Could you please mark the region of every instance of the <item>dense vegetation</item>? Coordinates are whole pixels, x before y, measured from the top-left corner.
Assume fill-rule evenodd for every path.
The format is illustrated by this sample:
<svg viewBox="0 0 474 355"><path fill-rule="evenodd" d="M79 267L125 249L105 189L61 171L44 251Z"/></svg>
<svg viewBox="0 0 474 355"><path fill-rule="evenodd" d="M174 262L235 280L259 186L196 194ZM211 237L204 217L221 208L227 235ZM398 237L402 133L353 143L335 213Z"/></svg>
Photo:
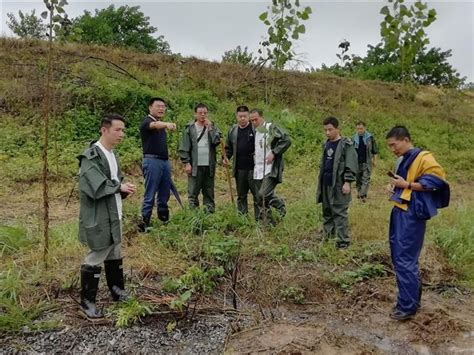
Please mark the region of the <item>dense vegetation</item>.
<svg viewBox="0 0 474 355"><path fill-rule="evenodd" d="M430 223L422 265L425 276L430 282L456 282L472 286L474 281L472 195L467 185L474 177L473 135L474 101L471 93L410 85L401 86L374 81L357 81L320 73L309 74L253 69L235 64L219 64L170 56L150 55L124 50L67 44L54 46L54 110L50 145L53 223L49 270L43 270L40 256L39 197L42 122L41 117L45 70L45 43L40 41L0 40L0 128L0 193L2 204L0 219L0 309L0 329L19 329L25 325L37 328L52 326L57 323L34 322L35 318L56 303L53 296L77 292L77 278L83 250L76 238L77 193L70 194L77 171L76 155L98 134L97 126L101 116L108 112L122 113L127 119L127 138L117 150L127 177L140 185L140 192L125 204L126 263L134 286L153 285L173 295L168 306L179 311L218 288L229 291L237 263L241 274L248 276L238 282L241 301L273 302L312 300L315 290L300 273L302 269L315 271L320 291L348 292L354 284L366 279L383 277L390 268L386 239L389 204L382 190L386 180L384 172L392 166L394 159L383 143L385 132L395 124L407 124L417 145L432 150L447 172L453 187L453 205ZM168 118L182 128L191 118L194 104L202 101L209 105L212 118L224 132L234 121L234 108L240 104L263 108L265 116L283 126L291 135L293 144L286 156L285 181L278 189L288 202L288 215L276 228L267 230L236 214L230 203L222 168L217 175L217 213L211 216L181 210L173 203L173 218L167 228L157 225L152 233L138 237L135 229L141 198L140 145L137 126L146 113L146 101L155 94L169 100ZM342 119L344 135L352 135L356 121L362 118L378 139L381 147L380 161L373 178L371 200L366 204L353 204L350 217L354 246L344 252L319 238L320 210L314 201L316 175L323 139L321 119L330 114ZM150 312L149 306L132 303L125 314L117 315L120 324L127 324L127 318ZM174 173L179 191L184 197L186 181L179 162L174 161ZM170 136L170 149L175 155L179 133Z"/></svg>

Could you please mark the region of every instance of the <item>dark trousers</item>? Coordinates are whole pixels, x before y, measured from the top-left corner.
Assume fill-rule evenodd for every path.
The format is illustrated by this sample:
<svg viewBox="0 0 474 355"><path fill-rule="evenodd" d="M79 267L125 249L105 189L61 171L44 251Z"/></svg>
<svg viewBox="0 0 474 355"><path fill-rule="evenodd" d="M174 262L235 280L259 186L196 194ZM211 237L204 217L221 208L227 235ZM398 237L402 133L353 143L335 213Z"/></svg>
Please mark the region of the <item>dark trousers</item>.
<svg viewBox="0 0 474 355"><path fill-rule="evenodd" d="M266 176L261 180L254 180L255 186L257 193L258 216L257 217L258 220L262 220L266 217L270 223L274 223L274 220L270 208L276 209L281 217L284 217L286 214L286 208L284 200L275 194L275 188L278 183L276 179L270 176Z"/></svg>
<svg viewBox="0 0 474 355"><path fill-rule="evenodd" d="M358 171L356 175L356 181L357 193L358 197L367 197L368 190L370 181L370 177L371 173L369 169L368 163L359 163L359 166Z"/></svg>
<svg viewBox="0 0 474 355"><path fill-rule="evenodd" d="M248 196L249 190L253 196L254 208L254 213L256 220L258 217L257 192L254 181L253 176L253 170L236 170L235 181L236 181L237 197L237 207L240 214L246 215L248 212Z"/></svg>
<svg viewBox="0 0 474 355"><path fill-rule="evenodd" d="M420 305L421 285L421 281L419 269L419 258L423 243L426 226L426 221L418 219L411 210L405 211L395 206L391 211L390 221L389 236L391 255L398 288L397 308L404 312L415 313Z"/></svg>
<svg viewBox="0 0 474 355"><path fill-rule="evenodd" d="M348 210L349 204L337 204L331 203L331 200L329 196L331 192L331 187L323 184L322 189L322 200L323 220L323 224L324 234L325 238L331 238L335 236L339 242L349 242L348 221Z"/></svg>
<svg viewBox="0 0 474 355"><path fill-rule="evenodd" d="M144 198L142 208L142 215L144 220L149 222L151 217L156 197L157 213L160 218L160 214L169 215L168 202L170 198L171 180L171 165L169 160L165 160L152 158L144 158L143 163L143 174L145 181L145 187Z"/></svg>
<svg viewBox="0 0 474 355"><path fill-rule="evenodd" d="M198 166L196 176L188 176L188 195L189 207L192 209L199 207L199 200L198 198L200 192L203 196L203 204L207 212L212 213L215 211L214 193L214 176L210 176L210 170L209 166Z"/></svg>

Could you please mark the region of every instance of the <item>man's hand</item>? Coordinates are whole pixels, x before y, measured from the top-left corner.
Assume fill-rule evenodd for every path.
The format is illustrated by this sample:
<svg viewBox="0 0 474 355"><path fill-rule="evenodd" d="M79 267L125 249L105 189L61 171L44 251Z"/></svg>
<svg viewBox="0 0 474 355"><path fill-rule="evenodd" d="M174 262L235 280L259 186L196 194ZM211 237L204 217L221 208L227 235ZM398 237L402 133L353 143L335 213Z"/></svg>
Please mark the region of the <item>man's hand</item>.
<svg viewBox="0 0 474 355"><path fill-rule="evenodd" d="M388 184L385 189L386 193L390 196L392 196L394 192L394 186L392 184Z"/></svg>
<svg viewBox="0 0 474 355"><path fill-rule="evenodd" d="M212 131L213 127L212 122L208 119L206 118L203 124L204 124L205 127L207 127L208 131Z"/></svg>
<svg viewBox="0 0 474 355"><path fill-rule="evenodd" d="M188 176L191 176L192 172L192 165L190 163L186 163L185 167L185 171Z"/></svg>
<svg viewBox="0 0 474 355"><path fill-rule="evenodd" d="M376 161L374 158L372 161L372 167L375 168L377 164L376 165Z"/></svg>
<svg viewBox="0 0 474 355"><path fill-rule="evenodd" d="M228 166L229 164L229 159L225 156L224 155L223 161L222 161L224 166Z"/></svg>
<svg viewBox="0 0 474 355"><path fill-rule="evenodd" d="M350 193L351 191L350 183L349 182L345 182L342 187L342 193L345 195Z"/></svg>
<svg viewBox="0 0 474 355"><path fill-rule="evenodd" d="M396 187L401 188L403 189L408 188L409 184L407 181L400 176L399 175L395 175L395 178L392 179L391 184Z"/></svg>
<svg viewBox="0 0 474 355"><path fill-rule="evenodd" d="M177 127L175 123L168 122L166 128L171 131L175 131Z"/></svg>
<svg viewBox="0 0 474 355"><path fill-rule="evenodd" d="M272 152L270 152L267 157L266 159L266 163L269 164L270 164L274 161L275 157L274 153Z"/></svg>
<svg viewBox="0 0 474 355"><path fill-rule="evenodd" d="M123 183L125 184L121 184L120 191L128 195L132 194L136 192L136 186L130 183Z"/></svg>

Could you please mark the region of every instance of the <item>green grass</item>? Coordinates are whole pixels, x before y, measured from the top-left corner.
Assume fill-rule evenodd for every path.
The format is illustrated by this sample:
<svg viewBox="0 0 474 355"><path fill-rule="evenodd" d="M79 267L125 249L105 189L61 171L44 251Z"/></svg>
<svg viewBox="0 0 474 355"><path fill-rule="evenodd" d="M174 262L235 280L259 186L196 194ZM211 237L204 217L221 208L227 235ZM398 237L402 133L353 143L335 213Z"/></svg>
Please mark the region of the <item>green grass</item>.
<svg viewBox="0 0 474 355"><path fill-rule="evenodd" d="M59 96L52 119L49 155L51 176L52 222L48 270L43 269L40 203L41 152L42 146L41 115L31 113L32 103L39 104L44 84L35 63L41 62L41 43L0 39L0 50L5 49L5 60L0 63L0 97L5 99L8 108L0 111L0 211L0 290L2 329L17 330L26 325L32 329L45 310L41 301L54 289L77 291L78 270L87 249L77 241L77 216L68 209L77 207L77 194L73 194L69 207L64 207L78 170L76 155L93 139L97 138L97 128L101 115L110 111L124 114L127 120L127 137L117 150L124 173L138 185L138 193L125 201L124 239L125 267L133 271L132 282L140 283L158 279L167 280L158 285L175 294L174 307L181 310L199 293L212 292L228 283L237 258L241 264L242 286L254 300L269 302L283 300L301 303L307 296L302 275L308 271L325 281L347 289L361 280L382 275L382 268L391 267L387 240L388 220L391 207L383 190L387 180L385 172L393 167L395 159L384 143L384 137L388 129L395 124L407 124L416 144L432 151L446 170L453 189L453 204L428 223L424 261L450 265L456 270L459 281L474 288L472 193L467 186L474 178L474 98L467 93L449 91L433 94L433 88L410 87L410 95L404 95L402 86L375 82L339 79L328 75L262 71L257 79L246 69L194 60L177 62L172 59L104 48L74 47L74 52L105 57L122 65L142 83L89 61L78 60L69 47L57 46L56 70L62 75L54 81ZM262 228L251 219L239 216L231 204L223 169L218 166L216 178L217 212L211 215L180 209L172 198L172 219L166 227L156 222L150 234L136 235L134 225L138 219L143 188L138 124L146 113L146 100L153 95L165 97L169 103L167 118L182 128L192 117L192 106L201 100L210 106L210 115L224 133L234 121L234 108L241 104L263 108L265 116L283 126L290 134L293 144L285 155L286 164L283 183L277 187L277 193L286 199L288 213L276 228ZM343 135L352 136L356 120L363 119L377 138L380 149L380 159L373 175L369 201L365 205L354 200L350 208L350 227L353 243L348 250L337 250L333 243L321 240L321 207L315 204L316 179L324 138L321 125L322 117L332 114L341 119ZM186 178L181 169L176 152L180 136L180 132L169 135L169 147L174 166L174 178L182 197L186 198ZM118 317L121 326L130 324L146 310L139 301L125 305ZM33 67L8 65L16 62L33 63ZM275 78L272 98L265 93Z"/></svg>
<svg viewBox="0 0 474 355"><path fill-rule="evenodd" d="M468 206L463 206L456 211L454 225L442 225L436 228L433 232L433 237L437 245L441 248L449 262L459 273L461 277L469 287L474 288L474 234L473 211L473 205L471 202Z"/></svg>

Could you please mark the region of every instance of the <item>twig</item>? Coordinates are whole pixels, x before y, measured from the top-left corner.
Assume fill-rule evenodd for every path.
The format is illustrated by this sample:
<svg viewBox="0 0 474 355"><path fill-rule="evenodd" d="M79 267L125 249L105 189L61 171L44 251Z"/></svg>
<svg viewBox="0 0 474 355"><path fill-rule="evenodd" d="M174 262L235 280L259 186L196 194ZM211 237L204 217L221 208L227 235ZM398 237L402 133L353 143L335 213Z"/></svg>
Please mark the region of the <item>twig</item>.
<svg viewBox="0 0 474 355"><path fill-rule="evenodd" d="M256 326L242 330L242 331L235 333L231 335L231 338L233 338L244 333L260 329L264 326L263 325L260 325Z"/></svg>

